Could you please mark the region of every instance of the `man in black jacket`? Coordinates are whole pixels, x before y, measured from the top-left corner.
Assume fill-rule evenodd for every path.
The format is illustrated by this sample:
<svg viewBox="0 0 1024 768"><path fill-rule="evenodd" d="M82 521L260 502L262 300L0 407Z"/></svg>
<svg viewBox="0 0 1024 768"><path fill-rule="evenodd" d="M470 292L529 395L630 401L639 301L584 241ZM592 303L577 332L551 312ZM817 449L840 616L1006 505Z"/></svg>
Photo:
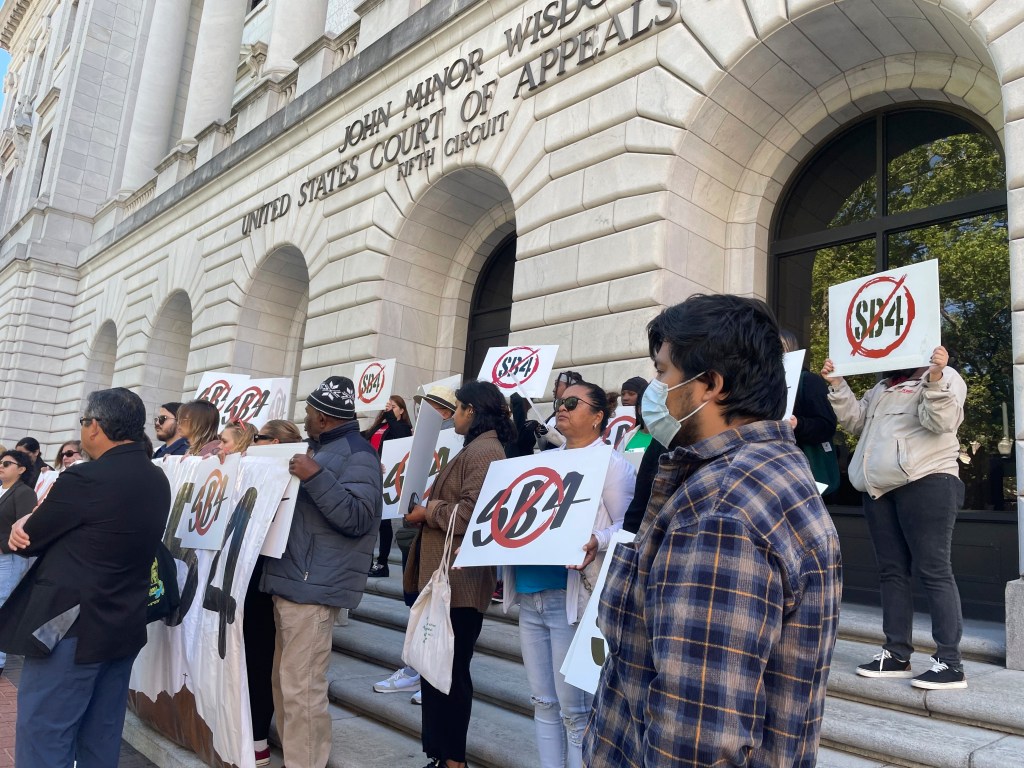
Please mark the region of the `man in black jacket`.
<svg viewBox="0 0 1024 768"><path fill-rule="evenodd" d="M0 649L26 656L19 687L15 760L19 768L52 768L56 766L112 766L117 765L132 662L147 640L146 609L152 564L170 509L170 488L164 473L148 460L143 442L146 413L141 398L124 388L92 392L80 421L82 449L94 460L65 469L37 510L15 522L3 551L39 558L0 611Z"/></svg>
<svg viewBox="0 0 1024 768"><path fill-rule="evenodd" d="M379 456L358 430L352 381L344 377L330 377L307 397L305 429L311 439L312 455L297 452L289 461L289 470L301 483L286 549L281 559L268 559L259 588L274 596L276 644L273 674L273 697L285 763L291 768L321 768L327 764L331 747L331 720L328 708L327 669L332 647L333 625L340 608L356 608L364 592L383 507L382 477Z"/></svg>

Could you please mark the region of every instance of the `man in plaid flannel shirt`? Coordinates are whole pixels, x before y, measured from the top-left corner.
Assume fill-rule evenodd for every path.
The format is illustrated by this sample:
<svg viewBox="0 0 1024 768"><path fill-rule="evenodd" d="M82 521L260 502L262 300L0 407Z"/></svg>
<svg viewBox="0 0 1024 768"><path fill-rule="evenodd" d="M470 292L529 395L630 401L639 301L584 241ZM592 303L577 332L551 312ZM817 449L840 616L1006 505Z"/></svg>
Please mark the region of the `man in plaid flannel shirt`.
<svg viewBox="0 0 1024 768"><path fill-rule="evenodd" d="M617 547L600 604L599 625L610 647L584 743L585 763L592 768L690 766L815 767L829 669L842 595L839 540L788 422L780 421L787 397L778 325L763 302L722 295L693 297L665 311L647 326L657 375L642 401L645 423L669 452L662 457L646 515L634 543Z"/></svg>

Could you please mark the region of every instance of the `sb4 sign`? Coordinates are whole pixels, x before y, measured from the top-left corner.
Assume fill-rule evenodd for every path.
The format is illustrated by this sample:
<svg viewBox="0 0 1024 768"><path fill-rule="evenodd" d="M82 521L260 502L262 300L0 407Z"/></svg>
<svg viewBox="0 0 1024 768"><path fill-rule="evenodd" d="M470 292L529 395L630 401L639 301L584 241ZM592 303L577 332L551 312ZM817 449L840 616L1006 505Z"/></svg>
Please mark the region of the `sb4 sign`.
<svg viewBox="0 0 1024 768"><path fill-rule="evenodd" d="M610 446L602 445L580 449L553 451L496 462L490 466L456 560L456 566L499 565L577 565L583 560L583 547L590 537L600 501L612 450Z"/></svg>
<svg viewBox="0 0 1024 768"><path fill-rule="evenodd" d="M508 347L494 347L489 349L481 368L478 379L492 382L508 397L513 391L532 398L543 396L547 390L547 382L554 364L558 349L558 345L520 345Z"/></svg>
<svg viewBox="0 0 1024 768"><path fill-rule="evenodd" d="M354 366L352 380L356 387L356 394L355 403L357 412L369 412L383 409L387 402L393 390L396 362L395 358L387 360L376 360L365 363L358 363Z"/></svg>
<svg viewBox="0 0 1024 768"><path fill-rule="evenodd" d="M206 400L215 406L220 414L221 427L232 421L249 423L258 429L272 418L286 418L291 394L291 380L286 378L253 379L244 374L206 372L202 377L194 399Z"/></svg>
<svg viewBox="0 0 1024 768"><path fill-rule="evenodd" d="M394 519L402 516L399 504L405 479L413 437L384 442L381 459L382 465L383 483L384 519ZM455 433L454 429L440 431L434 451L433 460L428 473L428 483L425 493L421 496L425 500L429 499L433 484L437 476L462 449L463 438Z"/></svg>
<svg viewBox="0 0 1024 768"><path fill-rule="evenodd" d="M239 454L230 454L224 458L223 465L218 457L205 458L189 457L182 460L180 470L180 485L172 507L171 516L175 532L182 548L217 550L221 548L230 510L226 508L225 501L230 496L241 458Z"/></svg>

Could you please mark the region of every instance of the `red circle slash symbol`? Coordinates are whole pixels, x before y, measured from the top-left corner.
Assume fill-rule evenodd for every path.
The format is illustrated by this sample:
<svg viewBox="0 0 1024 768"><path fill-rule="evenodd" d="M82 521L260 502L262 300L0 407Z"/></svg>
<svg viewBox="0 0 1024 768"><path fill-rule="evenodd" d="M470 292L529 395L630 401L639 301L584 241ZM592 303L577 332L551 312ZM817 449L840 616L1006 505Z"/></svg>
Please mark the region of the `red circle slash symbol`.
<svg viewBox="0 0 1024 768"><path fill-rule="evenodd" d="M564 500L565 492L562 479L558 473L548 468L536 467L528 470L521 475L508 486L498 499L491 517L491 534L495 542L501 546L515 549L526 545L535 540L549 528L556 517L559 507ZM530 531L514 532L516 525L525 513L534 509L538 502L553 488L557 494L557 503L549 505L551 515ZM506 523L502 523L504 505L518 486L529 478L539 475L545 479L528 498L522 501L519 507L513 511Z"/></svg>
<svg viewBox="0 0 1024 768"><path fill-rule="evenodd" d="M884 358L905 341L915 318L916 310L913 297L905 284L905 275L897 279L891 276L876 277L865 282L856 292L847 311L846 322L846 334L851 347L851 354L874 359Z"/></svg>
<svg viewBox="0 0 1024 768"><path fill-rule="evenodd" d="M616 448L627 433L636 426L636 419L632 416L626 415L622 415L611 420L603 433L602 438Z"/></svg>
<svg viewBox="0 0 1024 768"><path fill-rule="evenodd" d="M501 389L515 389L517 385L525 384L539 369L539 349L524 347L516 347L509 350L497 360L492 370L492 382Z"/></svg>
<svg viewBox="0 0 1024 768"><path fill-rule="evenodd" d="M207 401L214 405L218 410L222 409L231 393L231 386L226 380L217 380L204 389L197 399Z"/></svg>
<svg viewBox="0 0 1024 768"><path fill-rule="evenodd" d="M210 475L204 485L200 490L193 505L192 512L195 525L195 531L200 535L205 535L219 515L220 506L226 494L226 480L220 470L214 470Z"/></svg>
<svg viewBox="0 0 1024 768"><path fill-rule="evenodd" d="M358 395L359 399L365 403L372 403L378 396L384 387L386 377L384 366L380 363L372 363L367 366L359 380Z"/></svg>

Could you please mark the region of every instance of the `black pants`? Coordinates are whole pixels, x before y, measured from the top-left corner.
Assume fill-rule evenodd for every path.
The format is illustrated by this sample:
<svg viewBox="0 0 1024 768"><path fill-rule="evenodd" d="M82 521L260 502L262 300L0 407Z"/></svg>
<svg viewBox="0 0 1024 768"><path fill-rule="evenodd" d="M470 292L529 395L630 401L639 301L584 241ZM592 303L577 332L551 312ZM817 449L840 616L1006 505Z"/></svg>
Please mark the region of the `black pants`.
<svg viewBox="0 0 1024 768"><path fill-rule="evenodd" d="M274 710L272 691L272 673L275 648L275 623L272 597L258 589L264 559L262 555L258 560L247 590L244 607L243 631L253 735L255 741L267 739Z"/></svg>
<svg viewBox="0 0 1024 768"><path fill-rule="evenodd" d="M391 519L382 519L379 528L379 535L380 547L377 562L382 565L386 565L389 558L393 540L393 528Z"/></svg>
<svg viewBox="0 0 1024 768"><path fill-rule="evenodd" d="M470 673L470 665L475 645L482 628L483 614L473 608L451 608L451 619L454 632L454 653L451 688L448 696L440 692L423 679L421 684L422 696L422 747L428 758L461 762L466 761L466 742L471 715L473 696L473 685Z"/></svg>

